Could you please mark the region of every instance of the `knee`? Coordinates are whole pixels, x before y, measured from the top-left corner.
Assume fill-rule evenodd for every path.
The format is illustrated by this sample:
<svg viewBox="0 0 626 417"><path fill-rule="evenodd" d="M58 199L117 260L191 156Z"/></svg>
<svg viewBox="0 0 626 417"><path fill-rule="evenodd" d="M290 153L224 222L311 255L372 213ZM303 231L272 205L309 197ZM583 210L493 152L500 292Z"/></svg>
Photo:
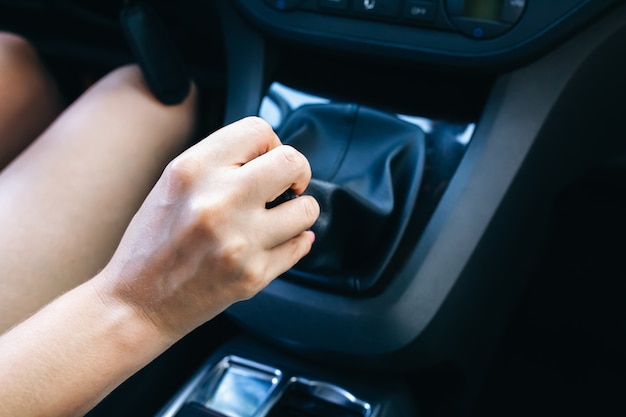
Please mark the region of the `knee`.
<svg viewBox="0 0 626 417"><path fill-rule="evenodd" d="M0 32L0 72L2 76L0 82L3 87L3 93L11 97L18 102L29 102L34 99L40 101L52 100L60 102L57 89L55 84L40 58L36 49L28 40L19 35L6 32Z"/></svg>
<svg viewBox="0 0 626 417"><path fill-rule="evenodd" d="M8 32L0 32L0 58L26 57L34 54L34 49L28 41L20 35Z"/></svg>
<svg viewBox="0 0 626 417"><path fill-rule="evenodd" d="M181 145L176 147L175 152L180 152L185 145L192 141L197 133L198 110L197 105L197 87L192 83L190 92L183 102L175 105L167 105L160 102L151 92L138 65L130 64L112 70L94 85L90 94L97 101L111 107L117 108L118 112L129 108L129 114L136 122L146 126L149 132L159 131L155 136L162 138L167 142L173 145ZM151 141L155 140L154 136Z"/></svg>
<svg viewBox="0 0 626 417"><path fill-rule="evenodd" d="M150 90L141 70L139 66L135 64L130 64L118 68L109 73L104 80L104 84L118 88L131 88L152 101L158 101ZM197 98L197 89L194 82L190 81L191 82L189 93L185 99L180 104L171 106L162 105L169 108L175 108L179 107L186 108L191 108L195 107Z"/></svg>
<svg viewBox="0 0 626 417"><path fill-rule="evenodd" d="M28 108L31 113L56 114L62 106L62 98L54 80L41 59L35 47L25 38L16 34L0 31L0 87L5 98L10 101L15 109Z"/></svg>
<svg viewBox="0 0 626 417"><path fill-rule="evenodd" d="M146 110L152 109L150 112L154 111L173 122L177 120L188 122L196 119L198 95L196 85L191 80L191 87L188 95L181 103L174 105L167 105L160 102L151 92L139 66L135 64L129 64L113 70L97 83L97 88L102 91L107 91L113 95L126 94L132 94L138 98L138 102L143 103L140 107Z"/></svg>
<svg viewBox="0 0 626 417"><path fill-rule="evenodd" d="M3 71L3 76L8 73L13 72L20 73L38 62L37 54L33 46L24 38L16 34L4 32L0 32L0 67Z"/></svg>

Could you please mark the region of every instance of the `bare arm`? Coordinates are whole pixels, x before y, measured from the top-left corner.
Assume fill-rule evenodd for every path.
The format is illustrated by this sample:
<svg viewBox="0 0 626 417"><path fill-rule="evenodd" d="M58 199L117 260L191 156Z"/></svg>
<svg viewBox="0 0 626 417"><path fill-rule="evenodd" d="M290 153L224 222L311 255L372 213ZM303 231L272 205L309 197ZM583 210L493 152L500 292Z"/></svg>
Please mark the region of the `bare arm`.
<svg viewBox="0 0 626 417"><path fill-rule="evenodd" d="M247 118L222 129L188 150L170 164L132 221L110 263L94 278L57 299L26 321L0 337L0 416L81 416L123 381L193 329L214 317L235 302L252 297L276 277L291 267L310 250L314 235L307 231L319 214L319 207L312 197L302 196L267 211L264 205L290 187L299 195L307 186L311 173L306 159L294 149L282 145L269 126L256 118Z"/></svg>
<svg viewBox="0 0 626 417"><path fill-rule="evenodd" d="M118 385L166 349L171 342L138 318L134 310L122 304L114 306L104 304L92 284L86 283L63 295L26 321L0 337L0 416L81 416L86 413Z"/></svg>

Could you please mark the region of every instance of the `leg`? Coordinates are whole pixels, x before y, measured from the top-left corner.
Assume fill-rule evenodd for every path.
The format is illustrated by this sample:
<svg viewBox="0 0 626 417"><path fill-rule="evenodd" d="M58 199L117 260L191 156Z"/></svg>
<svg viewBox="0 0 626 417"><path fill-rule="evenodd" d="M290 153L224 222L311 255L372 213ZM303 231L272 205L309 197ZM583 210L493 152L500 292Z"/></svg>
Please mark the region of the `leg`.
<svg viewBox="0 0 626 417"><path fill-rule="evenodd" d="M128 223L169 160L182 151L195 132L195 88L183 104L165 107L150 94L137 67L130 66L116 70L97 83L73 104L27 149L14 160L0 175L0 249L2 256L0 273L0 332L21 320L61 293L88 279L104 266L114 251Z"/></svg>
<svg viewBox="0 0 626 417"><path fill-rule="evenodd" d="M41 63L36 52L27 41L16 35L0 32L0 171L38 136L60 112L62 108L61 96L54 82Z"/></svg>

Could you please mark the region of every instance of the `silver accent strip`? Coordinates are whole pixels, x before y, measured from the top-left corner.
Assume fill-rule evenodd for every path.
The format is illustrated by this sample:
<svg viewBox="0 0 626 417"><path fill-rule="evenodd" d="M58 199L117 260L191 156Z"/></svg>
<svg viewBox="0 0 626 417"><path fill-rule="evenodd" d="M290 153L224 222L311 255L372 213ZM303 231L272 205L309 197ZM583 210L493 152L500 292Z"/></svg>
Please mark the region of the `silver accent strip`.
<svg viewBox="0 0 626 417"><path fill-rule="evenodd" d="M289 382L290 385L297 389L306 391L310 395L330 403L335 404L356 412L363 413L363 417L371 417L372 408L370 404L357 398L352 394L346 390L336 385L321 381L311 380L301 377L292 377Z"/></svg>
<svg viewBox="0 0 626 417"><path fill-rule="evenodd" d="M202 367L196 375L176 394L172 400L157 417L174 417L186 403L195 402L206 405L212 403L213 395L218 392L223 377L228 374L229 370L237 370L239 376L244 378L249 377L251 382L258 377L266 376L269 383L265 393L258 400L255 413L249 415L253 417L260 417L266 414L266 409L271 396L275 393L282 380L282 372L278 369L256 362L233 355L226 356L217 363L210 363ZM240 393L245 393L256 388L243 385L238 387ZM215 410L227 414L221 410Z"/></svg>

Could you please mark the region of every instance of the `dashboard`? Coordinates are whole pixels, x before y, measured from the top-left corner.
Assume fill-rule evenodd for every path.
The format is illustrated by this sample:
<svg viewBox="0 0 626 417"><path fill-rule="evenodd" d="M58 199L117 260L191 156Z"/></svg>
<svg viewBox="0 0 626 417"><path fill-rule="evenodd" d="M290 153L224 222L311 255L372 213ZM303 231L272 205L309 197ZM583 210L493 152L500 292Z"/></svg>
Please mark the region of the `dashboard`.
<svg viewBox="0 0 626 417"><path fill-rule="evenodd" d="M296 42L306 42L333 48L390 56L430 63L492 70L504 66L517 65L544 52L556 43L595 20L617 3L613 0L558 0L549 2L526 0L274 0L235 0L237 8L247 16L252 24L270 35Z"/></svg>

